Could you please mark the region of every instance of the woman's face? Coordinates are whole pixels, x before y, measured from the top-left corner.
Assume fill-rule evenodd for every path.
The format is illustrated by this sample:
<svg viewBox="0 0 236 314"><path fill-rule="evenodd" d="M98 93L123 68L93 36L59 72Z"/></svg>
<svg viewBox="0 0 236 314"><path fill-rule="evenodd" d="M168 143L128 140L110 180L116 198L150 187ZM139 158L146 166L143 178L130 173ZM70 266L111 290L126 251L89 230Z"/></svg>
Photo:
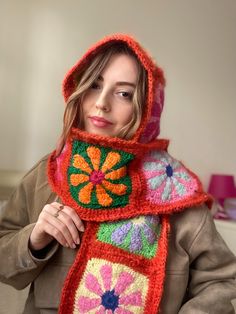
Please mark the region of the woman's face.
<svg viewBox="0 0 236 314"><path fill-rule="evenodd" d="M82 105L84 130L90 133L100 135L113 137L117 136L122 128L129 123L133 114L133 109L132 98L137 82L138 74L138 70L136 62L134 58L128 55L122 54L118 54L113 56L101 74L86 93Z"/></svg>

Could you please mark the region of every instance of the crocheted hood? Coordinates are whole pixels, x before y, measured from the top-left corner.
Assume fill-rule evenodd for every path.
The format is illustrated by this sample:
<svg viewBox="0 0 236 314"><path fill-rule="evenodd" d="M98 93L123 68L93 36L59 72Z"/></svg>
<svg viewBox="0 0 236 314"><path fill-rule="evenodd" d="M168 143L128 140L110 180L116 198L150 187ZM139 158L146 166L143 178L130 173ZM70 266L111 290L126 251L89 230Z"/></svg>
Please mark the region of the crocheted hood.
<svg viewBox="0 0 236 314"><path fill-rule="evenodd" d="M147 94L144 114L139 128L131 141L142 143L147 143L155 139L160 134L160 118L164 103L164 91L165 81L163 73L160 67L158 67L146 51L130 36L122 34L117 34L106 37L91 47L73 67L69 70L64 79L63 84L63 95L66 102L75 89L78 83L76 79L78 74L86 64L89 64L94 55L105 46L114 42L119 42L124 43L132 50L147 72ZM96 135L92 134L88 136L96 139Z"/></svg>

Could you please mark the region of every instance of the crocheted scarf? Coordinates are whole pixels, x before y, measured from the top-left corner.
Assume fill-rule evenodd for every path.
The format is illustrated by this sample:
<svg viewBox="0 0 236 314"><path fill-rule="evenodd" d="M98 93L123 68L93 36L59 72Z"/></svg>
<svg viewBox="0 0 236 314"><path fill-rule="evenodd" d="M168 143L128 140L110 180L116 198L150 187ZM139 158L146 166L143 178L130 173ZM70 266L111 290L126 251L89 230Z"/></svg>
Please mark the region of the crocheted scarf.
<svg viewBox="0 0 236 314"><path fill-rule="evenodd" d="M55 158L55 151L50 157L48 167L48 177L53 190L59 195L63 203L74 208L87 226L75 260L66 278L63 289L59 313L67 314L76 313L158 313L159 306L163 290L166 260L168 251L167 242L169 227L169 214L209 201L209 197L203 192L201 184L195 175L167 153L168 142L164 140L158 140L149 144L137 145L117 139L116 145L109 146L98 144L103 140L86 142L86 133L74 131L59 158Z"/></svg>
<svg viewBox="0 0 236 314"><path fill-rule="evenodd" d="M59 313L64 314L92 313L101 314L119 314L158 313L163 292L166 262L168 250L169 215L211 200L205 193L197 177L180 162L171 157L167 151L168 141L155 139L159 134L160 129L159 124L164 101L164 90L165 80L162 71L136 41L128 35L116 34L102 40L91 48L68 72L63 83L63 94L66 101L76 88L78 74L100 49L113 42L123 42L133 51L147 72L148 87L145 108L140 126L131 140L103 137L87 133L76 128L72 130L62 153L57 157L55 151L51 154L48 164L48 177L51 187L59 196L64 204L74 208L84 223L86 228L76 258L67 275L62 292Z"/></svg>

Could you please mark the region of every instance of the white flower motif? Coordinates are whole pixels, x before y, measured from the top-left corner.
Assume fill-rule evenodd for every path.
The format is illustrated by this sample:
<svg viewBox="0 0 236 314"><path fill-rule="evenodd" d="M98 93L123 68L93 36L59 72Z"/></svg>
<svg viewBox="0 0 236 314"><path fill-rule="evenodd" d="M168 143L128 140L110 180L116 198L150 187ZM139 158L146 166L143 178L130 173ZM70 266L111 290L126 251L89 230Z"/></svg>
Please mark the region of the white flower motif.
<svg viewBox="0 0 236 314"><path fill-rule="evenodd" d="M195 180L191 177L187 171L180 162L172 158L168 153L164 152L154 151L147 156L143 165L144 174L148 182L149 192L148 198L158 203L158 197L160 202L173 201L179 199L184 196L192 194L195 189L197 185Z"/></svg>

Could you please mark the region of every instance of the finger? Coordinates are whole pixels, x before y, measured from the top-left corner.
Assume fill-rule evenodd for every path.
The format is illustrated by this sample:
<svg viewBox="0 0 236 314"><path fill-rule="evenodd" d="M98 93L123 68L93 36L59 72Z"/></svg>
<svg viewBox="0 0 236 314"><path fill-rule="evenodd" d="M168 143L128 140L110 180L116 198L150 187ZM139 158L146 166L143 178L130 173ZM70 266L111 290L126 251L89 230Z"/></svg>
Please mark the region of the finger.
<svg viewBox="0 0 236 314"><path fill-rule="evenodd" d="M77 229L82 232L84 231L84 226L82 221L74 209L68 206L64 206L58 202L54 202L45 207L45 210L56 218L60 220L66 225L70 232L74 242L77 244L81 243L80 242L80 238Z"/></svg>
<svg viewBox="0 0 236 314"><path fill-rule="evenodd" d="M69 246L74 249L76 246L74 242L71 234L66 224L65 224L57 218L54 217L51 213L47 212L45 212L45 216L48 222L55 228L60 232L61 232Z"/></svg>
<svg viewBox="0 0 236 314"><path fill-rule="evenodd" d="M74 209L68 206L64 206L63 212L64 212L69 216L70 216L74 223L78 229L79 231L84 232L85 230L84 225L82 221L79 216Z"/></svg>
<svg viewBox="0 0 236 314"><path fill-rule="evenodd" d="M46 212L52 214L50 215L55 215L60 209L59 207L64 205L58 203L54 202L55 203L47 204L45 205L41 213L42 213Z"/></svg>
<svg viewBox="0 0 236 314"><path fill-rule="evenodd" d="M59 209L63 210L65 212L73 219L74 223L78 229L79 231L84 232L85 229L82 221L74 209L68 206L63 205L57 202L50 203L54 208L58 210Z"/></svg>
<svg viewBox="0 0 236 314"><path fill-rule="evenodd" d="M42 222L40 222L44 225L42 227L43 231L52 237L59 243L63 246L65 247L69 247L69 245L66 240L62 233L47 221L42 220Z"/></svg>
<svg viewBox="0 0 236 314"><path fill-rule="evenodd" d="M62 210L64 209L64 205L56 202L54 202L50 204L52 208L53 208L57 211L54 213L57 213Z"/></svg>
<svg viewBox="0 0 236 314"><path fill-rule="evenodd" d="M59 206L64 205L58 202L53 202L49 205L55 206L53 207L59 208Z"/></svg>
<svg viewBox="0 0 236 314"><path fill-rule="evenodd" d="M69 216L64 210L59 212L59 216L56 218L65 224L69 230L74 242L77 244L81 243L80 242L80 239L78 230L74 222L72 217L70 216Z"/></svg>
<svg viewBox="0 0 236 314"><path fill-rule="evenodd" d="M42 216L37 222L30 236L31 246L32 246L34 250L39 250L45 247L46 246L54 239L62 245L62 246L69 247L69 246L63 234L56 232L55 227L50 224L45 217ZM33 235L33 240L32 238Z"/></svg>

